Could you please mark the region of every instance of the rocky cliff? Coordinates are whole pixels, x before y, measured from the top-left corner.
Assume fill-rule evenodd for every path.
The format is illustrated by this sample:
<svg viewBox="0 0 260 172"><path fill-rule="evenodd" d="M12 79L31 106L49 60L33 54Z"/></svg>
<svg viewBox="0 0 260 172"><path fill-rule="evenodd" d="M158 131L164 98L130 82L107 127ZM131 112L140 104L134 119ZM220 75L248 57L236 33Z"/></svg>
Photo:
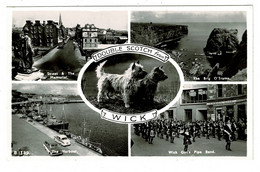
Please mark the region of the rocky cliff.
<svg viewBox="0 0 260 172"><path fill-rule="evenodd" d="M246 68L247 68L247 31L246 31L243 33L242 40L239 45L237 51L232 57L231 61L228 65L227 63L227 68L222 75L230 77L236 75L242 72L238 72L241 71Z"/></svg>
<svg viewBox="0 0 260 172"><path fill-rule="evenodd" d="M231 29L231 30L219 28L215 28L211 33L207 41L206 47L204 49L204 53L207 55L224 55L227 53L235 53L237 50L239 42L237 36L237 29Z"/></svg>
<svg viewBox="0 0 260 172"><path fill-rule="evenodd" d="M165 45L163 44L168 44L179 41L183 36L183 34L187 34L188 32L188 26L180 25L161 24L147 23L131 23L131 43L138 43L153 46L157 46L159 47Z"/></svg>
<svg viewBox="0 0 260 172"><path fill-rule="evenodd" d="M235 40L232 45L234 45L234 47L233 46L229 46L234 48L233 49L237 51L230 56L225 56L229 58L230 59L226 59L226 63L220 67L219 66L218 62L213 68L217 69L215 71L211 70L211 71L208 76L208 77L213 76L211 77L220 76L231 78L231 80L246 80L247 72L246 74L247 62L247 31L246 31L243 33L242 40L236 47L235 45L237 41L234 39Z"/></svg>

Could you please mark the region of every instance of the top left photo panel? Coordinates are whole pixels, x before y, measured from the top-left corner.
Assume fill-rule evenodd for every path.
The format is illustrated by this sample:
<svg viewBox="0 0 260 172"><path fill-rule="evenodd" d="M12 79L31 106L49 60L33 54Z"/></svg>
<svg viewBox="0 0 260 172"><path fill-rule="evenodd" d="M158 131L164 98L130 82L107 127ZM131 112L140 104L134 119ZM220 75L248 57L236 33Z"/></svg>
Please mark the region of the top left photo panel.
<svg viewBox="0 0 260 172"><path fill-rule="evenodd" d="M12 10L12 17L12 80L16 81L76 81L79 73L82 68L90 58L91 54L95 52L117 44L123 44L128 42L128 11L54 11L48 11L44 10L40 11L26 11L22 10L18 11Z"/></svg>

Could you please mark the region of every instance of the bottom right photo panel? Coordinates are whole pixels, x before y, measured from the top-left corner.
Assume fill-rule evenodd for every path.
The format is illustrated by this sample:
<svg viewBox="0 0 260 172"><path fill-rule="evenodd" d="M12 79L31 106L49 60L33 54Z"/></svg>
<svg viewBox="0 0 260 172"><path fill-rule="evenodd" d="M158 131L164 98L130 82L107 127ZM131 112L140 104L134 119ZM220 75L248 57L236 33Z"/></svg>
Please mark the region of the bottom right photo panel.
<svg viewBox="0 0 260 172"><path fill-rule="evenodd" d="M131 156L218 156L247 157L247 84L185 84L180 99L168 110L161 114L158 114L158 118L155 119L146 123L135 124L131 125Z"/></svg>

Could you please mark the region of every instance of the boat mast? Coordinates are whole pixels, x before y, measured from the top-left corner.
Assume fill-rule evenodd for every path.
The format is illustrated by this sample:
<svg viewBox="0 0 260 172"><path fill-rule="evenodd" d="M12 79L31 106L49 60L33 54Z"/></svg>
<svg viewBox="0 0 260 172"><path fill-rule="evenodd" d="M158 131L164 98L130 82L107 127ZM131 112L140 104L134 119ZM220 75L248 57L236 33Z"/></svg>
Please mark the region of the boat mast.
<svg viewBox="0 0 260 172"><path fill-rule="evenodd" d="M63 103L62 110L62 121L64 125L63 124L61 128L64 129L65 129L65 122L67 122L65 112L64 104Z"/></svg>
<svg viewBox="0 0 260 172"><path fill-rule="evenodd" d="M64 105L63 103L62 110L62 120L63 122L67 122L65 111Z"/></svg>
<svg viewBox="0 0 260 172"><path fill-rule="evenodd" d="M84 117L83 130L83 132L82 137L86 140L87 140L88 143L90 139L90 136L91 130L87 130L86 126L86 122ZM89 132L88 133L88 134L85 133ZM87 136L86 137L86 135L87 135Z"/></svg>

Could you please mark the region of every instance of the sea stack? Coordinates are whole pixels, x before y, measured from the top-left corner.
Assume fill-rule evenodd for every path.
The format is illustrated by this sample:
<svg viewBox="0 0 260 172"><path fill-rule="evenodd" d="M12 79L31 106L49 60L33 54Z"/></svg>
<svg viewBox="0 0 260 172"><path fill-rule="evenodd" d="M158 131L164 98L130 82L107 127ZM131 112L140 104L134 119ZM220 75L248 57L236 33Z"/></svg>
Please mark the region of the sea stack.
<svg viewBox="0 0 260 172"><path fill-rule="evenodd" d="M207 41L206 47L204 49L204 53L208 56L212 56L210 55L217 56L223 56L226 54L234 54L237 50L239 43L239 41L237 37L238 30L236 29L229 29L231 30L220 28L215 28L211 33Z"/></svg>

